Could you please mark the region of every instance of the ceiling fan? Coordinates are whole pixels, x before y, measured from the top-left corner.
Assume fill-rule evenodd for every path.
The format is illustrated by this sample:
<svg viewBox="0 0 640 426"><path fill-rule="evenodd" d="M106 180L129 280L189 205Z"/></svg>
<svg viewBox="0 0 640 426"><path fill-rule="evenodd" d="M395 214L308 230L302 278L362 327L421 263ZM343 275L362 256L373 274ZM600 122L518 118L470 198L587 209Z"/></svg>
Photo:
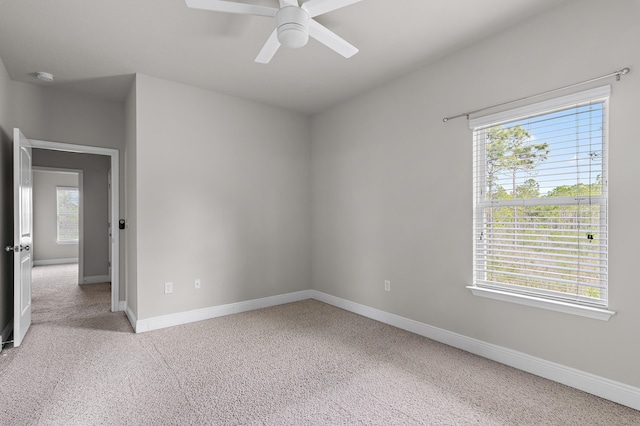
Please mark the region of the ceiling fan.
<svg viewBox="0 0 640 426"><path fill-rule="evenodd" d="M255 61L264 64L269 63L281 46L292 48L298 48L306 45L310 36L346 58L353 56L357 53L358 49L313 19L315 17L356 3L362 0L309 0L300 5L297 0L279 0L280 8L240 3L223 0L186 0L187 7L211 11L272 17L276 19L277 26L259 53Z"/></svg>

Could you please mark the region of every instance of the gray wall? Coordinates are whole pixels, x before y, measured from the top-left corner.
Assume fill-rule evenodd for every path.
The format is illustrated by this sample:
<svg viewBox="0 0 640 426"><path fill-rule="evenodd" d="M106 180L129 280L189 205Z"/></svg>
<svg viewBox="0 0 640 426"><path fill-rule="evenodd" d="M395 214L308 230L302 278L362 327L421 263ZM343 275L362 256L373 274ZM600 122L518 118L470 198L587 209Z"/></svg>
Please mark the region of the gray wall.
<svg viewBox="0 0 640 426"><path fill-rule="evenodd" d="M11 90L11 82L0 57L0 201L2 205L0 212L0 247L3 251L0 255L0 332L13 320L13 255L4 252L4 246L13 244L13 193L12 184L13 180L12 173L12 131L10 94Z"/></svg>
<svg viewBox="0 0 640 426"><path fill-rule="evenodd" d="M20 127L27 138L116 149L120 150L120 207L121 217L124 217L124 191L122 187L124 180L124 140L125 136L124 103L106 101L96 98L71 92L58 90L17 82L11 82L14 108L13 115L15 127ZM122 301L125 296L125 269L120 267L120 286L119 293ZM124 244L120 246L120 264L125 265ZM90 277L91 270L85 270L85 275Z"/></svg>
<svg viewBox="0 0 640 426"><path fill-rule="evenodd" d="M33 162L34 166L74 169L83 170L83 249L84 277L99 277L109 274L109 249L108 226L109 219L108 204L108 174L110 167L110 157L102 155L84 154L38 149L33 149Z"/></svg>
<svg viewBox="0 0 640 426"><path fill-rule="evenodd" d="M138 314L137 303L137 236L134 230L137 229L137 185L136 166L137 158L136 154L137 132L136 118L137 119L136 87L137 76L133 83L127 98L125 106L126 133L125 164L125 181L123 187L125 191L126 201L126 216L127 228L124 233L124 237L121 241L125 248L126 252L126 263L124 264L126 271L126 299L128 308L136 317Z"/></svg>
<svg viewBox="0 0 640 426"><path fill-rule="evenodd" d="M41 170L33 170L33 187L32 191L33 197L33 256L34 264L41 261L78 259L78 243L70 243L58 244L57 239L57 196L56 188L60 186L65 187L79 187L79 173L64 173Z"/></svg>
<svg viewBox="0 0 640 426"><path fill-rule="evenodd" d="M640 113L639 1L635 0L602 1L588 0L568 3L558 9L318 115L310 119L275 108L139 75L135 88L125 105L10 81L0 65L0 127L3 201L10 203L10 128L17 125L31 138L123 149L127 139L127 208L130 227L121 250L121 265L126 244L129 282L128 297L139 319L295 291L312 288L363 304L635 386L640 386L640 341L635 338L640 320L640 286L635 285L635 264L640 255L638 230L633 227L637 203L632 195L639 181L640 131L635 124ZM463 287L471 282L472 136L464 119L442 124L442 116L506 101L604 74L628 65L634 71L613 87L610 128L610 307L619 313L607 323L473 296ZM11 298L9 280L3 279L2 319L7 320ZM7 238L11 213L2 209L2 231ZM163 282L174 281L174 294L163 295ZM11 91L16 113L10 116L7 95ZM384 279L392 280L392 292L383 292ZM193 289L194 278L202 278L202 290ZM1 276L11 273L5 260ZM123 183L125 155L120 155ZM121 268L122 287L126 268Z"/></svg>
<svg viewBox="0 0 640 426"><path fill-rule="evenodd" d="M638 338L640 288L637 284L640 230L628 224L636 223L638 207L637 194L640 170L636 163L640 155L640 131L637 124L640 113L640 3L636 0L602 1L590 0L571 3L501 34L312 118L312 179L313 211L312 256L314 289L418 321L635 386L640 386L640 342ZM471 296L466 287L472 279L472 135L464 118L443 124L442 117L518 98L605 74L628 65L634 71L617 84L612 78L613 90L610 106L610 239L609 256L610 308L619 313L607 322ZM392 292L384 292L383 280L392 280Z"/></svg>
<svg viewBox="0 0 640 426"><path fill-rule="evenodd" d="M308 289L310 276L309 118L273 107L140 75L136 82L137 98L136 183L137 221L126 231L137 235L137 315L140 319ZM162 294L166 281L174 282L174 294ZM202 288L196 291L192 281L197 278L202 279Z"/></svg>

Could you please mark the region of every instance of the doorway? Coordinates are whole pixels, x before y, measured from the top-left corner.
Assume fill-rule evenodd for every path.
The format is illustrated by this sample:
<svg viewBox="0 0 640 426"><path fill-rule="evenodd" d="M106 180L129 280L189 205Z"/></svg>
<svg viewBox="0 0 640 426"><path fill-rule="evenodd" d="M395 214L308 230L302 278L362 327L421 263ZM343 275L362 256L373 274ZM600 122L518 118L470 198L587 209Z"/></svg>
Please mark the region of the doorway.
<svg viewBox="0 0 640 426"><path fill-rule="evenodd" d="M83 245L83 170L77 169L47 167L39 166L35 160L33 166L32 188L33 206L33 263L33 267L69 264L81 265L85 262L82 256L84 252L78 248ZM77 284L82 283L83 274L80 268L76 267ZM37 156L37 151L33 150L33 161ZM43 151L47 153L52 151Z"/></svg>
<svg viewBox="0 0 640 426"><path fill-rule="evenodd" d="M78 154L90 154L100 156L105 156L108 164L109 180L106 179L108 203L107 222L103 224L105 228L97 230L104 231L107 236L106 258L109 259L108 272L93 274L85 266L85 261L89 258L84 253L84 241L87 237L83 232L84 227L80 226L81 233L78 243L78 269L79 283L86 284L102 282L107 280L111 280L111 312L122 311L122 305L119 300L120 291L119 262L119 233L113 231L113 224L118 224L119 210L119 150L106 148L69 144L31 139L32 148L38 149ZM85 215L89 212L84 211Z"/></svg>

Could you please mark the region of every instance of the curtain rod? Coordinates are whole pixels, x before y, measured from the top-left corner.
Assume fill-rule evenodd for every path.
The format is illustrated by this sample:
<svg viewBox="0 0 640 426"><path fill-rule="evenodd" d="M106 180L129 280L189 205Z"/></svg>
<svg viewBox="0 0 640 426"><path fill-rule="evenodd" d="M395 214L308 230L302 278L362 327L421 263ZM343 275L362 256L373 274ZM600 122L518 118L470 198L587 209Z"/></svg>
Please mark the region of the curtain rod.
<svg viewBox="0 0 640 426"><path fill-rule="evenodd" d="M475 114L490 109L522 101L541 96L574 87L596 81L614 76L616 76L616 80L619 81L622 75L626 75L630 72L630 68L627 67L611 73L587 80L562 87L537 94L498 104L486 107L476 110L448 117L443 118L442 122L447 122L450 120L462 117L470 118L470 115Z"/></svg>

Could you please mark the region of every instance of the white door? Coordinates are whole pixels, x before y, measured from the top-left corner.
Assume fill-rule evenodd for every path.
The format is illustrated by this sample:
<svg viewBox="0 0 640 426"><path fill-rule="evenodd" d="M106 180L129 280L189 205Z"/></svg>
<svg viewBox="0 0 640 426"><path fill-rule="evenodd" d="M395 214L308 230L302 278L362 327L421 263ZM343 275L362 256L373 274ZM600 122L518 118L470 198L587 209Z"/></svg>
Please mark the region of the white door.
<svg viewBox="0 0 640 426"><path fill-rule="evenodd" d="M30 142L17 127L14 131L14 246L14 335L14 348L20 345L31 323L31 283L33 243L32 234L33 215L32 198L32 155Z"/></svg>

